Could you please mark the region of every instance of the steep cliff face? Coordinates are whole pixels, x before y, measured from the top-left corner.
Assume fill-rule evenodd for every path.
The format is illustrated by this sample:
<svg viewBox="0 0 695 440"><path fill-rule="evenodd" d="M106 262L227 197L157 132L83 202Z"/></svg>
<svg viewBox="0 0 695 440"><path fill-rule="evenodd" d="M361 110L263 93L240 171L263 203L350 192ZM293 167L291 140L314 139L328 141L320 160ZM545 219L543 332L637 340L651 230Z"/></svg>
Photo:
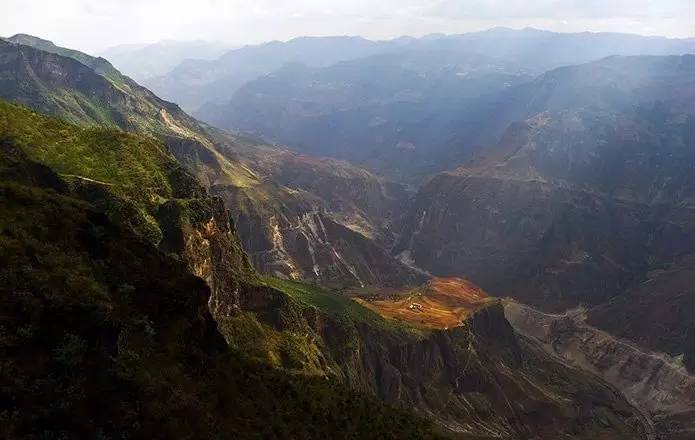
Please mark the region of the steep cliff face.
<svg viewBox="0 0 695 440"><path fill-rule="evenodd" d="M0 42L0 95L85 126L104 125L153 136L165 143L169 151L214 194L220 194L234 214L245 250L251 255L258 269L288 277L300 277L349 285L419 281L418 276L390 256L376 240L389 244L393 240L385 225L376 215L392 210L392 198L383 195L381 182L368 173L342 166L314 161L298 175L285 173L290 167L272 165L273 172L259 165L264 156L286 157L268 145L260 146L268 155L258 151L245 140L229 134L214 132L186 114L176 105L162 100L120 73L105 60L55 46L44 40L24 36ZM321 222L336 230L330 237L314 238L311 229ZM348 187L353 192L338 199L344 203L330 205L328 196L337 194ZM356 191L364 197L351 204L348 200ZM320 181L326 184L317 186L310 183ZM271 181L276 177L282 180L281 184ZM274 163L286 164L284 158ZM327 184L335 187L326 192ZM289 236L288 240L277 238Z"/></svg>
<svg viewBox="0 0 695 440"><path fill-rule="evenodd" d="M587 314L589 323L621 338L628 338L647 349L667 353L672 356L682 358L684 364L690 372L695 372L695 323L691 312L695 306L695 297L692 286L695 276L693 255L688 255L662 268L648 272L645 280L632 286L624 293L589 310Z"/></svg>
<svg viewBox="0 0 695 440"><path fill-rule="evenodd" d="M526 302L549 308L563 308L581 303L598 304L624 288L648 266L645 260L647 240L653 230L650 223L651 212L644 204L630 200L616 200L589 190L549 182L541 178L505 178L469 173L439 175L420 192L407 230L397 252L412 259L417 265L438 276L465 276L494 294L511 294Z"/></svg>
<svg viewBox="0 0 695 440"><path fill-rule="evenodd" d="M48 167L29 158L20 138L5 126L0 126L0 282L0 367L0 398L3 408L0 436L4 438L191 438L249 439L289 434L301 438L324 438L335 435L345 438L438 438L429 423L406 411L388 407L373 397L360 395L333 380L306 376L293 376L248 359L246 353L229 350L210 312L209 298L234 308L252 294L248 278L238 277L249 265L228 266L235 260L238 245L223 250L223 242L232 236L227 218L203 205L187 210L199 216L182 215L182 207L166 205L165 235L170 247L178 236L183 256L164 252L118 217L100 208L95 188L76 188ZM213 295L203 280L192 274L193 270L204 276L212 274ZM224 290L231 279L240 289L230 295ZM8 108L0 102L1 121L7 120ZM10 109L27 117L37 116L25 109ZM220 285L219 274L237 273ZM226 311L214 304L212 309L220 318ZM195 256L184 248L196 241ZM43 127L23 124L30 132ZM260 298L271 297L270 288ZM186 223L182 218L198 218ZM60 132L68 135L65 124ZM211 207L222 207L218 200Z"/></svg>
<svg viewBox="0 0 695 440"><path fill-rule="evenodd" d="M475 313L463 327L434 333L422 339L380 346L369 341L384 339L363 328L361 332L363 342L358 371L363 382L388 402L403 402L431 416L452 431L493 438L527 438L531 436L544 438L646 438L647 427L643 426L639 416L617 392L576 370L568 371L530 344L515 336L499 306L492 306ZM608 423L597 422L602 416L614 419Z"/></svg>
<svg viewBox="0 0 695 440"><path fill-rule="evenodd" d="M372 284L383 285L416 285L424 278L421 274L403 265L372 240L338 222L318 204L306 202L312 197L294 190L282 189L283 199L269 198L261 201L257 200L257 192L231 186L214 186L210 188L211 194L221 197L234 215L242 244L257 268L263 272L294 279L309 279L332 285L361 286ZM271 187L275 187L274 183L266 183Z"/></svg>
<svg viewBox="0 0 695 440"><path fill-rule="evenodd" d="M285 148L253 144L237 146L239 158L260 174L271 178L280 184L293 189L303 191L320 200L321 206L335 221L385 246L393 245L394 234L393 226L405 212L411 196L404 186L377 176L363 169L351 165L346 162L328 158L317 158L297 153Z"/></svg>
<svg viewBox="0 0 695 440"><path fill-rule="evenodd" d="M465 167L437 176L421 190L397 250L412 258L416 264L437 275L462 275L477 282L494 294L511 295L547 309L563 309L580 304L600 304L645 278L648 271L663 268L689 254L694 239L690 226L694 186L692 180L694 111L691 98L694 57L678 57L613 58L583 66L559 69L509 93L516 96L509 107L536 114L525 122L511 127L499 144Z"/></svg>
<svg viewBox="0 0 695 440"><path fill-rule="evenodd" d="M649 416L656 438L671 439L691 439L695 417L695 377L686 370L681 361L665 354L646 351L638 346L589 325L585 321L588 311L579 309L560 315L550 315L509 300L505 305L505 315L519 332L540 342L546 351L571 365L597 375L616 387Z"/></svg>
<svg viewBox="0 0 695 440"><path fill-rule="evenodd" d="M239 293L243 281L248 283L257 280L257 276L239 242L233 222L221 199L210 198L190 201L171 201L159 208L158 217L166 232L164 241L168 244L166 250L181 255L192 273L206 281L211 290L210 298L208 304L211 312L215 317L228 316L239 312L240 304Z"/></svg>
<svg viewBox="0 0 695 440"><path fill-rule="evenodd" d="M448 330L420 330L383 319L347 299L300 284L272 282L275 287L286 292L292 300L272 301L273 307L248 302L247 311L276 310L272 315L265 315L261 320L279 332L300 332L304 344L313 343L313 348L305 350L302 356L284 356L295 369L303 359L312 361L312 368L338 378L356 389L375 394L393 404L403 404L431 417L452 432L465 438L502 438L506 439L549 438L626 439L647 438L651 428L617 391L594 377L558 363L529 340L516 335L505 318L502 306L497 303L482 307L459 326ZM229 333L233 346L240 335ZM317 350L323 354L317 358L313 350ZM296 326L299 322L305 329L300 331ZM282 320L288 316L295 316L290 320Z"/></svg>

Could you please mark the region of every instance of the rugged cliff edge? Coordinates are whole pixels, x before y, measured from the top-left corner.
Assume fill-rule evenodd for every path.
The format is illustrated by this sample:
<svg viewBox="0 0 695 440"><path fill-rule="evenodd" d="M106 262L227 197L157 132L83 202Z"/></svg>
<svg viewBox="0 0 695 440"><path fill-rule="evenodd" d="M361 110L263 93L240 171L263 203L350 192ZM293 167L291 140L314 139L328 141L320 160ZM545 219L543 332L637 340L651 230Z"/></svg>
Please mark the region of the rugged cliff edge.
<svg viewBox="0 0 695 440"><path fill-rule="evenodd" d="M221 157L211 141L194 136L172 137L171 130L191 134L184 115L159 109L154 120L144 113L133 119L148 135L147 123L166 130L154 138L109 128L70 124L3 101L0 105L1 174L8 182L2 194L4 217L0 217L4 289L0 321L16 332L0 339L2 351L20 363L6 365L2 401L10 404L8 431L17 437L47 423L59 432L94 437L132 427L134 435L170 437L275 435L288 432L296 438L325 437L330 428L348 437L431 438L433 429L419 418L385 405L370 394L394 404L412 407L463 438L544 438L641 439L648 433L639 415L613 388L578 370L568 369L513 332L498 304L481 307L459 327L444 331L426 331L388 321L347 298L314 286L259 276L251 266L235 233L248 225L232 222L222 203L229 190L259 198L276 195L253 186L260 181L243 163ZM270 207L288 222L271 226L270 242L280 251L310 235L324 247L313 252L329 252L337 276L388 281L376 275L378 252L362 234L333 223L321 212L293 211L297 207L271 197L251 206ZM51 69L31 69L45 75L43 85L55 86L66 64L60 56L41 54ZM9 59L17 61L32 51L11 46ZM103 389L119 391L112 404L101 395ZM37 417L26 420L20 416L33 407L41 408ZM272 220L263 207L256 212L260 220ZM303 263L312 263L315 255L307 250ZM87 78L90 71L73 66ZM288 194L300 194L300 190L283 189ZM68 396L61 406L58 392ZM205 182L200 185L187 169ZM205 187L223 200L206 194ZM75 90L63 89L73 99Z"/></svg>
<svg viewBox="0 0 695 440"><path fill-rule="evenodd" d="M283 281L272 281L272 285L288 295L284 297L254 295L242 301L242 309L258 318L262 326L247 325L242 332L243 315L220 323L229 343L267 359L275 359L279 366L315 374L334 376L356 389L375 394L388 402L414 408L463 438L497 438L512 439L545 438L627 439L648 438L649 427L645 425L642 416L615 390L595 377L559 363L528 340L515 334L505 317L502 306L496 302L474 312L461 326L446 330L421 330L385 319L347 299L311 286ZM259 338L277 341L257 350Z"/></svg>
<svg viewBox="0 0 695 440"><path fill-rule="evenodd" d="M692 433L695 428L695 377L687 371L681 362L665 354L649 352L627 341L619 339L606 332L586 324L586 310L580 309L557 315L547 314L513 301L505 301L505 315L517 331L539 342L545 351L570 365L601 377L621 391L648 416L651 429L651 438L675 440L692 438Z"/></svg>
<svg viewBox="0 0 695 440"><path fill-rule="evenodd" d="M285 157L280 150L267 145L249 146L249 140L212 130L186 114L175 104L164 101L119 72L105 60L56 46L47 41L29 36L17 36L0 42L0 96L84 126L106 126L155 137L164 143L177 160L211 192L220 195L233 214L243 246L259 270L288 277L312 279L328 283L358 286L362 284L407 284L421 281L420 275L393 258L381 243L393 240L390 236L382 240L383 227L375 221L374 210L387 211L392 200L381 196L381 183L368 173L340 164L315 161L300 174L270 173L257 159L264 156ZM364 201L349 205L330 205L323 189L309 183L326 175L343 187L364 188ZM320 221L331 233L318 237L312 229Z"/></svg>
<svg viewBox="0 0 695 440"><path fill-rule="evenodd" d="M284 295L263 284L246 259L221 200L209 197L160 144L152 139L103 128L84 129L0 100L0 353L0 436L10 439L59 438L217 438L246 439L287 435L297 438L324 438L336 434L342 438L437 438L430 423L406 411L391 407L371 396L357 393L339 382L306 375L295 376L250 359L248 354L227 346L213 318L240 314L239 307L255 288L262 298Z"/></svg>

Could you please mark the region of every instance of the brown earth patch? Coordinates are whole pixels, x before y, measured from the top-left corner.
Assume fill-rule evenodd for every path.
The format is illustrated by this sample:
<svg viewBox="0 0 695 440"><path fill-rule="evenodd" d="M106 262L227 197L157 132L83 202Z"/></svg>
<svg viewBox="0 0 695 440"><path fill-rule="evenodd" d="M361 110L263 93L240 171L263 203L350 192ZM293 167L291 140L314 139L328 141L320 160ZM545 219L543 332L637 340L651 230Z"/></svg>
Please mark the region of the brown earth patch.
<svg viewBox="0 0 695 440"><path fill-rule="evenodd" d="M423 327L437 329L445 329L458 326L473 312L483 306L495 300L480 288L469 281L459 278L434 278L422 286L403 294L373 295L369 297L354 298L356 301L387 318L401 321Z"/></svg>

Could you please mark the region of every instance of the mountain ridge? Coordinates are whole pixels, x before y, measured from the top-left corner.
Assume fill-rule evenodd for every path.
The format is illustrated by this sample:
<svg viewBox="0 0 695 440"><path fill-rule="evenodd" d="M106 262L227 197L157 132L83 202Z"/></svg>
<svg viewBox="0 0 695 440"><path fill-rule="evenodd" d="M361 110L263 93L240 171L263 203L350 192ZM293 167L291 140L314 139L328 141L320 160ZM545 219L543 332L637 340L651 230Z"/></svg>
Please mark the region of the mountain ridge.
<svg viewBox="0 0 695 440"><path fill-rule="evenodd" d="M80 62L18 44L4 43L0 65L10 74L2 79L1 95L83 124L103 123L163 139L172 153L214 193L222 197L235 215L244 239L243 243L259 268L289 276L305 276L337 283L385 283L418 282L419 276L398 262L376 243L336 221L345 217L327 215L330 210L322 198L288 188L260 176L250 168L254 159L243 161L238 158L243 153L249 154L248 141L220 132L214 134L181 110L177 105L164 101L111 67L106 70L108 77ZM318 236L311 230L320 217L320 222L330 225L329 234ZM67 52L79 58L86 58L87 64L95 64L99 59ZM35 84L26 85L17 75L31 79ZM81 78L78 85L65 78ZM314 252L319 260L314 261Z"/></svg>
<svg viewBox="0 0 695 440"><path fill-rule="evenodd" d="M36 206L47 206L46 218L71 219L52 206L70 206L63 203L6 202L17 226L7 232L12 244L19 237L38 235L38 241L60 244L99 263L84 270L102 271L113 280L106 289L115 300L127 302L121 319L103 319L98 313L86 323L69 310L55 315L71 324L40 321L40 328L67 328L76 338L50 332L46 350L59 362L81 363L82 352L90 358L95 354L93 347L117 354L118 369L123 361L134 389L152 390L153 394L130 399L151 403L140 414L149 420L162 421L161 436L193 436L210 431L245 435L290 432L299 437L323 437L327 426L339 427L346 436L402 437L401 430L425 439L434 435L429 425L400 412L393 412L372 400L360 398L344 387L373 394L391 403L408 405L426 415L434 412L442 425L466 437L496 436L510 439L534 436L629 439L648 435L636 411L618 392L590 375L564 368L517 336L509 325L499 304L481 309L454 330L427 334L399 328L334 292L285 280L262 279L247 262L236 233L243 225L233 220L218 198L211 198L188 172L178 177L191 184L183 188L193 200L167 199L172 193L153 193L161 197L139 197L138 189L148 190L149 185L137 185L123 196L142 210L154 210L163 240L156 237L149 243L113 229L106 220L122 222L119 211L112 208L111 184L118 184L120 176L99 175L100 168L83 168L90 161L102 162L134 141L167 155L167 164L175 157L202 164L199 168L187 166L194 174L214 179L220 171L235 180L236 174L215 168L215 140L170 136L178 130L189 128L173 111L170 119L160 113L137 120L146 133L128 134L118 130L70 125L9 104L0 109L14 116L0 118L10 128L2 131L33 157L63 171L69 181L78 175L74 195L96 205L97 217L85 223L75 214L81 227L57 226L70 234L58 234L25 226ZM248 347L247 355L259 354L282 371L231 362L220 338L223 334L231 348ZM94 130L120 140L109 145L98 138L83 150L68 135L62 144L52 141L67 132L91 134ZM88 422L85 428L63 425L68 419L61 416L55 426L69 434L80 428L88 435L103 427ZM28 289L39 290L41 301L51 292L40 287L46 280L40 277ZM157 267L180 275L149 280ZM166 137L147 136L149 126L169 130ZM33 263L50 273L53 256ZM122 258L138 250L153 265L141 264L140 258ZM317 378L287 374L305 369L321 375ZM228 420L223 414L238 403L243 409ZM115 357L96 352L96 359L109 365ZM92 335L105 335L96 341L80 341L89 329ZM83 412L89 416L94 397L89 393ZM316 419L318 431L296 420ZM22 383L12 383L11 391L24 396ZM160 378L159 371L168 382L151 384L147 378ZM9 285L23 302L22 286ZM154 302L141 310L138 301L149 298ZM24 270L25 264L8 264L11 271ZM115 321L118 332L100 327ZM14 118L44 121L14 124ZM281 417L273 416L266 404L273 404ZM187 415L200 423L186 428ZM126 263L115 272L108 271L118 261ZM16 165L9 165L9 178L16 176ZM28 383L45 372L33 370ZM47 417L55 417L55 405L48 407ZM28 357L35 355L31 345L24 345ZM120 245L120 238L142 243ZM19 319L31 321L32 314L19 314ZM199 395L199 384L212 393ZM219 364L202 351L209 348ZM149 296L142 292L149 287L157 293ZM169 406L183 396L183 405ZM153 428L147 425L143 432L151 435ZM89 323L88 329L70 327ZM162 252L151 251L158 242ZM158 281L174 284L158 287ZM232 187L222 183L217 190ZM74 278L66 276L69 288ZM137 305L128 305L130 295ZM81 305L92 307L91 299ZM15 303L5 303L10 311ZM344 378L336 384L331 378Z"/></svg>
<svg viewBox="0 0 695 440"><path fill-rule="evenodd" d="M656 342L673 356L683 355L692 369L692 343L685 339L692 325L688 319L665 319L664 309L687 307L689 295L682 295L689 265L691 236L689 227L692 184L690 179L693 113L691 94L695 56L689 55L674 57L614 57L588 64L555 70L515 90L508 112L524 122L512 125L496 147L484 151L480 157L454 171L440 174L422 188L397 252L406 251L418 265L438 276L465 276L493 294L507 294L546 311L561 311L583 305L589 308L590 323L656 348ZM639 310L645 322L660 322L658 330L645 325L634 325L631 316ZM650 302L649 308L630 303L630 299ZM660 280L650 285L639 287L651 279Z"/></svg>
<svg viewBox="0 0 695 440"><path fill-rule="evenodd" d="M238 130L288 145L301 152L346 160L392 179L420 185L434 174L462 165L496 142L510 123L525 119L522 114L510 113L515 108L514 101L526 99L509 92L525 83L532 89L534 80L564 66L581 65L617 55L624 56L651 54L655 56L681 55L695 52L695 40L654 39L626 34L564 34L551 32L507 30L448 36L432 39L416 39L405 43L377 42L377 52L337 62L329 66L317 66L294 59L231 87L219 86L225 92L211 98L194 112L203 119L222 128ZM595 93L585 101L606 99ZM206 92L196 92L197 96L204 98Z"/></svg>
<svg viewBox="0 0 695 440"><path fill-rule="evenodd" d="M143 149L152 148L165 156L164 162L150 162L164 173L175 160L154 140L105 128L85 129L0 100L0 278L0 319L3 323L1 397L6 409L0 431L7 438L123 436L158 438L253 438L285 431L301 437L322 437L342 425L346 436L440 438L426 421L326 378L288 375L227 346L215 319L239 312L239 304L249 296L267 297L283 295L260 280L239 246L230 217L220 201L209 197L186 171L172 178L185 180L174 200L158 200L159 207L142 207L154 213L164 240L152 240L132 227L144 213L138 209L119 215L123 203L141 204L136 187L120 192L118 179L103 183L55 173L51 168L68 169L114 156L125 163L131 159L119 153L137 140ZM78 146L75 140L84 133L103 135ZM51 140L72 134L62 146ZM102 146L107 138L113 139L106 150ZM311 428L297 420L312 420ZM78 150L80 156L64 154Z"/></svg>

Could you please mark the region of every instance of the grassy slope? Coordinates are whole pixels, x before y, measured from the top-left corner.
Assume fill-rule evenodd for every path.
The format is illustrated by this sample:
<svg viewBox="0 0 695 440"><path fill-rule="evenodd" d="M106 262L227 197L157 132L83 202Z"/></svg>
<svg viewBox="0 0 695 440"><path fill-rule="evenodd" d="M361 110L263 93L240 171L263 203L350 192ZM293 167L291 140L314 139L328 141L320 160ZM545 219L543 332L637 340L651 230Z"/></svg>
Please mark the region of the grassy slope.
<svg viewBox="0 0 695 440"><path fill-rule="evenodd" d="M99 198L111 215L129 223L131 227L156 244L162 240L163 234L156 218L158 208L168 200L197 197L204 193L203 189L167 151L164 145L152 138L126 133L116 129L89 127L84 128L50 117L33 112L23 107L0 100L0 135L25 153L29 159L48 166L74 185Z"/></svg>
<svg viewBox="0 0 695 440"><path fill-rule="evenodd" d="M207 290L204 284L146 243L115 226L86 203L42 189L0 183L0 280L0 322L3 330L0 345L0 383L0 399L3 403L0 428L3 438L117 437L140 438L319 438L327 435L339 438L430 438L428 425L399 410L388 409L374 399L358 395L334 383L323 380L289 376L227 352L206 309Z"/></svg>
<svg viewBox="0 0 695 440"><path fill-rule="evenodd" d="M207 310L208 287L182 264L157 250L150 242L132 232L129 224L115 223L103 211L44 165L53 166L68 174L89 174L84 177L105 179L108 189L122 185L125 196L136 190L119 179L135 178L141 185L158 181L142 169L165 173L159 165L170 162L155 142L108 130L82 129L41 116L20 107L0 102L0 238L0 435L5 438L292 438L433 438L428 424L403 411L386 407L375 399L357 394L331 380L290 375L249 359L244 352L229 352ZM143 164L122 156L137 145L148 152ZM120 167L119 172L91 171L102 160L104 167ZM172 193L163 185L150 194L168 196ZM106 138L82 136L94 132Z"/></svg>
<svg viewBox="0 0 695 440"><path fill-rule="evenodd" d="M221 155L203 127L174 104L164 101L119 72L104 59L92 57L80 52L55 46L51 42L28 36L13 39L17 44L0 43L0 53L18 60L3 67L22 77L22 79L4 78L0 95L83 126L106 126L147 135L164 140L173 138L190 140L197 144L195 148L211 158L210 164L199 161L197 154L191 154L187 165L199 178L213 171L215 183L236 185L244 188L259 184L254 173L237 161ZM52 66L48 70L44 66Z"/></svg>
<svg viewBox="0 0 695 440"><path fill-rule="evenodd" d="M0 101L0 128L5 136L14 138L18 146L27 152L32 159L47 165L60 174L85 177L105 184L124 188L127 193L143 189L164 197L171 196L171 187L166 171L179 167L174 159L161 144L152 139L129 134L116 129L92 128L80 128L60 120L29 111L4 101Z"/></svg>
<svg viewBox="0 0 695 440"><path fill-rule="evenodd" d="M313 306L335 319L352 324L365 324L383 330L391 332L401 332L413 335L423 335L422 331L410 326L393 321L385 319L378 314L347 297L337 292L330 291L317 285L269 277L263 278L267 284L280 291L306 306Z"/></svg>

